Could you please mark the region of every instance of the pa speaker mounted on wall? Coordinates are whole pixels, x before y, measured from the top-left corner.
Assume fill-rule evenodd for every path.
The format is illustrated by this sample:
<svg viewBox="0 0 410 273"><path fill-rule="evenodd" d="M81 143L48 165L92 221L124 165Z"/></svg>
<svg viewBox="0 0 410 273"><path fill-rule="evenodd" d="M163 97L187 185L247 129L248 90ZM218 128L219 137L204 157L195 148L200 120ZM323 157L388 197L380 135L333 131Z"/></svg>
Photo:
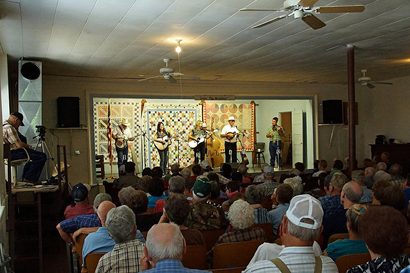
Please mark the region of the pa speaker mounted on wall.
<svg viewBox="0 0 410 273"><path fill-rule="evenodd" d="M343 112L343 104L342 100L324 100L323 102L322 100L323 112L323 123L326 124L342 124L344 123L343 118L344 117Z"/></svg>
<svg viewBox="0 0 410 273"><path fill-rule="evenodd" d="M58 97L57 100L57 127L61 128L65 128L80 127L79 101L81 99L78 97Z"/></svg>

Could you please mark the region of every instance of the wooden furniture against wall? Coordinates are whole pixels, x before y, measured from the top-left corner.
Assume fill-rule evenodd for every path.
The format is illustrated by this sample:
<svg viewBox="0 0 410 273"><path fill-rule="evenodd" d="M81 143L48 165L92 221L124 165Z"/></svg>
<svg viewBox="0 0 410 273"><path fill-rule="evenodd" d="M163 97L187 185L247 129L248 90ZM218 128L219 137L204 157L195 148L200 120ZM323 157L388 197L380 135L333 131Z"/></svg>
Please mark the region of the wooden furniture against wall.
<svg viewBox="0 0 410 273"><path fill-rule="evenodd" d="M95 159L96 177L99 178L104 179L105 177L104 157L103 155L97 155L96 154Z"/></svg>
<svg viewBox="0 0 410 273"><path fill-rule="evenodd" d="M403 174L409 173L410 171L410 143L406 143L408 144L370 144L371 148L371 154L372 158L376 158L376 159L380 157L381 153L386 152L390 153L390 162L393 163L398 163L402 165L403 169Z"/></svg>

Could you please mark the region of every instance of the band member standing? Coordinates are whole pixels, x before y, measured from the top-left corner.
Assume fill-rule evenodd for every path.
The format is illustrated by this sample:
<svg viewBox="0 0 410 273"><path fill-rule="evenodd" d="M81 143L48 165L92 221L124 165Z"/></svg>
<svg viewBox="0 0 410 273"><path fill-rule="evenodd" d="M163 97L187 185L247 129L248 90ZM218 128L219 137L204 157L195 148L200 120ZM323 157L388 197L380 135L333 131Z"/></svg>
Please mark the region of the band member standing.
<svg viewBox="0 0 410 273"><path fill-rule="evenodd" d="M190 142L190 147L192 148L193 146L195 160L194 158L194 163L197 164L203 160L205 159L206 138L207 134L206 129L206 123L202 123L202 121L197 121L194 128L191 131L188 137L188 138Z"/></svg>
<svg viewBox="0 0 410 273"><path fill-rule="evenodd" d="M125 119L121 119L121 120L120 124L116 127L114 129L112 135L115 141L115 145L117 154L118 162L118 172L120 175L121 171L125 172L125 164L128 160L128 141L133 141L134 139L130 130L128 121Z"/></svg>
<svg viewBox="0 0 410 273"><path fill-rule="evenodd" d="M24 126L23 119L23 115L19 112L15 112L10 114L9 118L3 123L3 144L10 144L11 154L11 160L14 160L27 158L28 153L30 160L25 164L22 177L25 182L37 183L40 177L43 168L47 159L47 157L45 153L34 150L20 138L18 130L19 126Z"/></svg>
<svg viewBox="0 0 410 273"><path fill-rule="evenodd" d="M228 119L229 124L225 125L222 130L221 135L221 137L225 138L225 162L228 163L236 163L237 161L237 139L239 132L239 131L235 125L235 118L231 115Z"/></svg>
<svg viewBox="0 0 410 273"><path fill-rule="evenodd" d="M168 161L168 155L169 149L168 149L170 141L170 137L171 137L170 133L166 131L163 123L162 122L158 122L156 132L154 136L154 141L162 144L163 148L163 149L158 148L157 144L156 147L159 153L160 159L160 167L165 175L166 173Z"/></svg>
<svg viewBox="0 0 410 273"><path fill-rule="evenodd" d="M284 136L284 132L283 127L282 127L277 124L278 120L278 118L277 117L273 117L272 122L272 127L270 127L266 135L266 137L270 139L269 145L270 159L270 165L275 168L275 160L277 163L277 167L280 168L281 166L281 148L282 136Z"/></svg>

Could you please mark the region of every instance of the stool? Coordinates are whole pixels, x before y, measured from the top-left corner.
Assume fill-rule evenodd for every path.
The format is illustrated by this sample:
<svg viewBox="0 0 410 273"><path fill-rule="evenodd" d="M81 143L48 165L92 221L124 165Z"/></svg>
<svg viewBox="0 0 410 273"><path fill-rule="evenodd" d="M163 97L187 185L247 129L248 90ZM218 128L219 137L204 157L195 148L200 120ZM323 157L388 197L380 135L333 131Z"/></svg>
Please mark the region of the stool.
<svg viewBox="0 0 410 273"><path fill-rule="evenodd" d="M253 168L255 165L255 161L258 167L261 168L261 161L263 158L263 164L267 163L266 162L265 160L264 153L265 143L263 142L259 142L255 143L255 157L253 163Z"/></svg>
<svg viewBox="0 0 410 273"><path fill-rule="evenodd" d="M24 150L27 156L27 158L12 160L9 162L6 158L4 161L5 165L6 165L10 164L11 176L11 185L14 186L17 184L17 166L25 164L30 161L30 157L26 149L24 148L20 148ZM8 173L9 169L7 166L6 171L6 176L4 177L9 177Z"/></svg>

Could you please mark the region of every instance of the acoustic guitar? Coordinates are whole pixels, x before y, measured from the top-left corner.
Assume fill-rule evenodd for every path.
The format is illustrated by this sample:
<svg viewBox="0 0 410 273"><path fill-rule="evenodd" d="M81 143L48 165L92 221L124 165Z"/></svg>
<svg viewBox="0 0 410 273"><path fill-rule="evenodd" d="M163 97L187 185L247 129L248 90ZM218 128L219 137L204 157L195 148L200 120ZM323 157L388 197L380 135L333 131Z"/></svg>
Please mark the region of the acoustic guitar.
<svg viewBox="0 0 410 273"><path fill-rule="evenodd" d="M165 136L161 138L156 138L158 139L154 140L154 146L160 151L162 151L168 148L171 143L171 138L167 137L169 136Z"/></svg>

